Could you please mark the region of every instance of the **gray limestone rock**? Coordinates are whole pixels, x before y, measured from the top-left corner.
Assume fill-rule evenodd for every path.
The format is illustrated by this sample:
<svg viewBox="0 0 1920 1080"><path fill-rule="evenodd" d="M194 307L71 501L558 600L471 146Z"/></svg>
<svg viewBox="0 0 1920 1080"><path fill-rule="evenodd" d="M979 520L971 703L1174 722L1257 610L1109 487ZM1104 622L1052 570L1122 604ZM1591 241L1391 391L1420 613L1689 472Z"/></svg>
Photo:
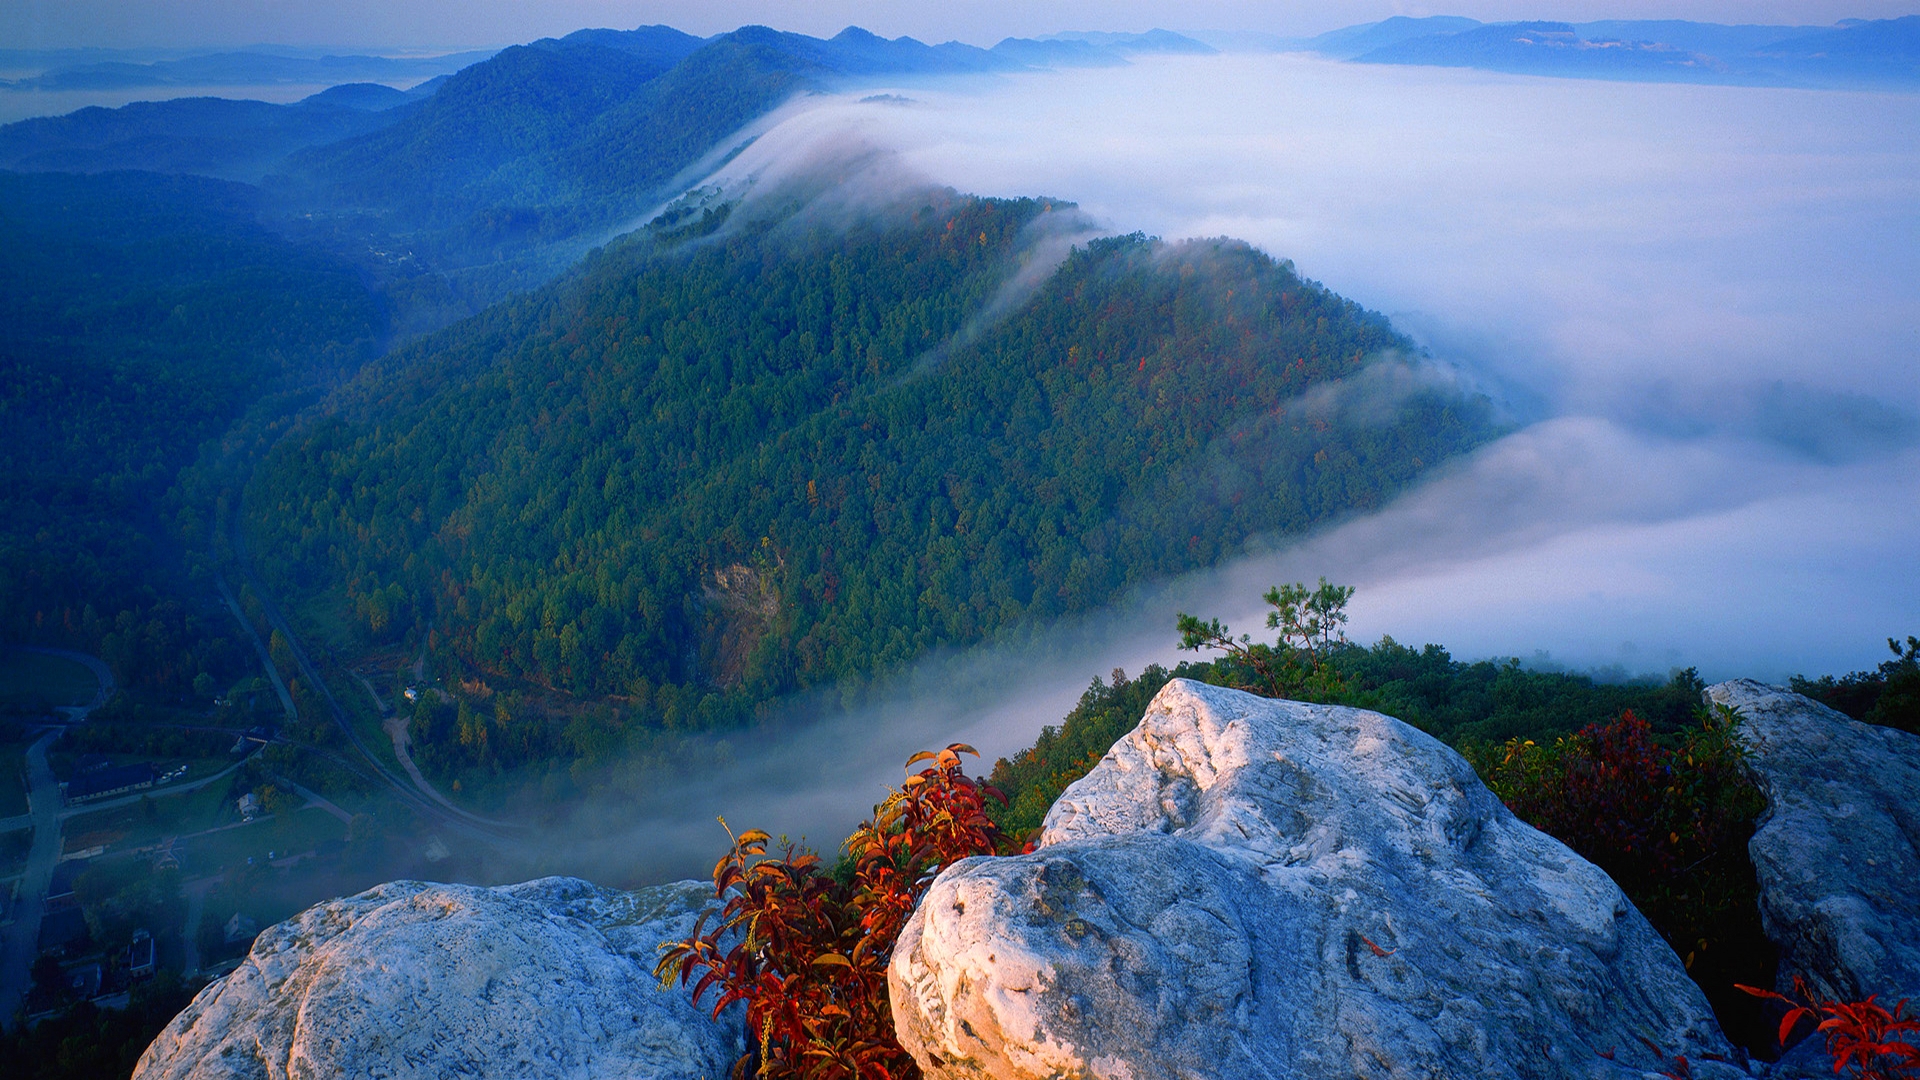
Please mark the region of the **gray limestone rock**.
<svg viewBox="0 0 1920 1080"><path fill-rule="evenodd" d="M680 991L661 992L651 974L658 942L688 934L712 887L688 881L627 892L602 889L577 879L555 877L499 888L400 881L314 907L260 935L241 967L207 988L154 1040L135 1069L136 1080L308 1080L323 1077L657 1078L661 1080L721 1080L741 1051L738 1024L717 1024Z"/></svg>
<svg viewBox="0 0 1920 1080"><path fill-rule="evenodd" d="M1738 730L1749 749L1748 769L1769 803L1749 846L1758 877L1762 920L1770 939L1781 948L1780 989L1787 989L1796 973L1823 999L1855 1001L1876 993L1889 1004L1907 996L1920 1000L1920 736L1857 721L1798 694L1750 680L1736 680L1708 688L1709 700L1739 709L1744 718Z"/></svg>
<svg viewBox="0 0 1920 1080"><path fill-rule="evenodd" d="M1671 950L1603 872L1510 814L1455 752L1398 720L1364 710L1283 702L1175 679L1149 706L1146 716L1049 814L1038 851L1025 856L960 861L939 876L897 943L889 975L898 1036L932 1078L1242 1078L1648 1077L1672 1066L1670 1055L1687 1055L1695 1077L1742 1077L1713 1014Z"/></svg>

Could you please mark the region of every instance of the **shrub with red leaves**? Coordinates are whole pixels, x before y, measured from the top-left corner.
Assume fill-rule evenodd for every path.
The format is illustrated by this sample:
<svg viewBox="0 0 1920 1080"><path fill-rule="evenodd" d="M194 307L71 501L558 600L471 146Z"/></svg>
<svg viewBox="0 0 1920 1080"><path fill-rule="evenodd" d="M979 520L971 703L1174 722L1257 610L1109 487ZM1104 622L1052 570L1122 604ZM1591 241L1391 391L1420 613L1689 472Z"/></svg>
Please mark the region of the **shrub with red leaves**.
<svg viewBox="0 0 1920 1080"><path fill-rule="evenodd" d="M959 756L976 752L956 743L943 751L917 753L906 766L931 761L890 795L844 844L854 870L846 885L823 871L818 856L788 846L780 857L767 857L768 834L754 829L740 834L714 869L715 894L722 906L703 913L690 939L666 943L656 971L663 985L690 984L695 1002L717 990L716 1018L730 1005L743 1002L752 1049L735 1065L734 1077L901 1080L921 1075L894 1037L885 975L892 947L915 905L940 870L964 857L996 853L1006 838L987 816L986 801L1002 799L996 789L963 773Z"/></svg>
<svg viewBox="0 0 1920 1080"><path fill-rule="evenodd" d="M1462 748L1490 788L1522 819L1560 840L1607 872L1673 947L1707 995L1728 1034L1757 1052L1768 1039L1760 1010L1731 987L1738 981L1771 981L1774 954L1757 919L1757 883L1746 845L1765 800L1740 769L1743 750L1735 735L1738 713L1719 706L1699 714L1699 724L1664 743L1655 737L1649 724L1629 711L1610 724L1596 724L1545 746L1516 738L1503 746Z"/></svg>
<svg viewBox="0 0 1920 1080"><path fill-rule="evenodd" d="M1803 1020L1817 1020L1816 1030L1826 1037L1825 1049L1834 1063L1834 1072L1860 1080L1920 1080L1920 1020L1906 1014L1907 1000L1903 999L1890 1011L1877 1003L1878 994L1859 1002L1816 1002L1804 981L1796 976L1792 996L1741 984L1738 989L1755 997L1779 1003L1786 1007L1777 1036L1783 1049Z"/></svg>
<svg viewBox="0 0 1920 1080"><path fill-rule="evenodd" d="M1745 846L1764 800L1739 769L1742 750L1734 734L1738 715L1721 707L1710 712L1673 747L1657 742L1648 723L1629 711L1611 724L1590 726L1547 747L1516 739L1500 748L1469 754L1492 790L1522 819L1555 837L1607 871L1685 957L1735 910L1753 903Z"/></svg>

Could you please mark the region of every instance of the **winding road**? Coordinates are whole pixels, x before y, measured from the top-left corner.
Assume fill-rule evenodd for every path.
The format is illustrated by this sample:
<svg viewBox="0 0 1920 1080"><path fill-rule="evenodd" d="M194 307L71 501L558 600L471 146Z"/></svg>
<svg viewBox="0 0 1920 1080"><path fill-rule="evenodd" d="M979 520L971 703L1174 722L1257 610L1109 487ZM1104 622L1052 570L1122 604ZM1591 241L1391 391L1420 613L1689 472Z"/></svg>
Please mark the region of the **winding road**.
<svg viewBox="0 0 1920 1080"><path fill-rule="evenodd" d="M9 1025L21 1005L30 983L31 965L36 953L46 894L61 848L61 824L66 816L57 782L47 761L47 749L65 732L62 726L45 731L26 751L29 811L24 817L34 830L25 873L18 884L13 924L7 928L0 954L0 1025ZM108 700L115 686L111 671L98 658L61 650L35 648L31 651L81 662L93 671L99 683L95 695L86 705L63 708L72 723L84 722L88 715Z"/></svg>
<svg viewBox="0 0 1920 1080"><path fill-rule="evenodd" d="M413 785L388 768L363 740L326 681L320 675L292 627L252 570L244 530L238 523L244 515L236 514L233 532L233 548L236 566L244 573L271 626L281 633L302 676L323 701L338 728L364 761L385 784L413 808L462 833L480 839L499 839L526 827L520 824L489 819L472 813L453 804L414 770ZM247 622L222 579L221 590L235 616ZM273 671L272 660L249 627L256 648L262 650L265 667ZM290 711L292 706L289 698L285 704Z"/></svg>

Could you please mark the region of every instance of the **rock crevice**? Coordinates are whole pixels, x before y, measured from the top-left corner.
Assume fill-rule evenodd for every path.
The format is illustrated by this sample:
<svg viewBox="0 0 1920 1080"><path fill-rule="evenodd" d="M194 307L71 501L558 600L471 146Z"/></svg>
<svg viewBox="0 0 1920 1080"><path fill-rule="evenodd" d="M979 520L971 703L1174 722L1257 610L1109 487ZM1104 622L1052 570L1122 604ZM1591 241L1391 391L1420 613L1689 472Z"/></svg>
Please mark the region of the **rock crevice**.
<svg viewBox="0 0 1920 1080"><path fill-rule="evenodd" d="M1739 734L1750 750L1746 767L1768 803L1749 845L1760 886L1760 914L1768 936L1781 950L1780 989L1788 989L1797 974L1822 999L1856 1001L1877 993L1885 1003L1920 996L1920 794L1920 735L1856 721L1798 694L1751 680L1734 680L1708 688L1709 700L1740 710Z"/></svg>

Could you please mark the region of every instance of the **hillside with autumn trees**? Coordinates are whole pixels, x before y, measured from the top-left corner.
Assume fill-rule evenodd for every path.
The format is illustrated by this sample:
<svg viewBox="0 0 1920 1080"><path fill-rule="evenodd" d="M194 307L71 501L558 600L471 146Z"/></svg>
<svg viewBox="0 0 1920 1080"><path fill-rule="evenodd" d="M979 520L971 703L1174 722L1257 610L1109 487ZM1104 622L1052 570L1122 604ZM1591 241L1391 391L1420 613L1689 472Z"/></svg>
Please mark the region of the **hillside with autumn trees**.
<svg viewBox="0 0 1920 1080"><path fill-rule="evenodd" d="M1486 403L1416 382L1355 378L1413 347L1384 321L1239 241L1164 243L1137 235L1085 241L1028 295L1008 293L1025 251L1070 211L1042 200L982 200L947 193L909 210L830 225L776 217L687 243L647 233L598 254L567 280L443 332L382 362L271 453L247 492L247 527L273 587L334 607L368 644L426 635L453 668L539 690L611 699L625 719L651 730L695 730L736 723L789 692L872 677L935 648L977 642L1020 620L1087 610L1132 585L1220 561L1255 537L1290 533L1382 503L1429 467L1496 433ZM526 730L467 752L506 767L564 749Z"/></svg>

